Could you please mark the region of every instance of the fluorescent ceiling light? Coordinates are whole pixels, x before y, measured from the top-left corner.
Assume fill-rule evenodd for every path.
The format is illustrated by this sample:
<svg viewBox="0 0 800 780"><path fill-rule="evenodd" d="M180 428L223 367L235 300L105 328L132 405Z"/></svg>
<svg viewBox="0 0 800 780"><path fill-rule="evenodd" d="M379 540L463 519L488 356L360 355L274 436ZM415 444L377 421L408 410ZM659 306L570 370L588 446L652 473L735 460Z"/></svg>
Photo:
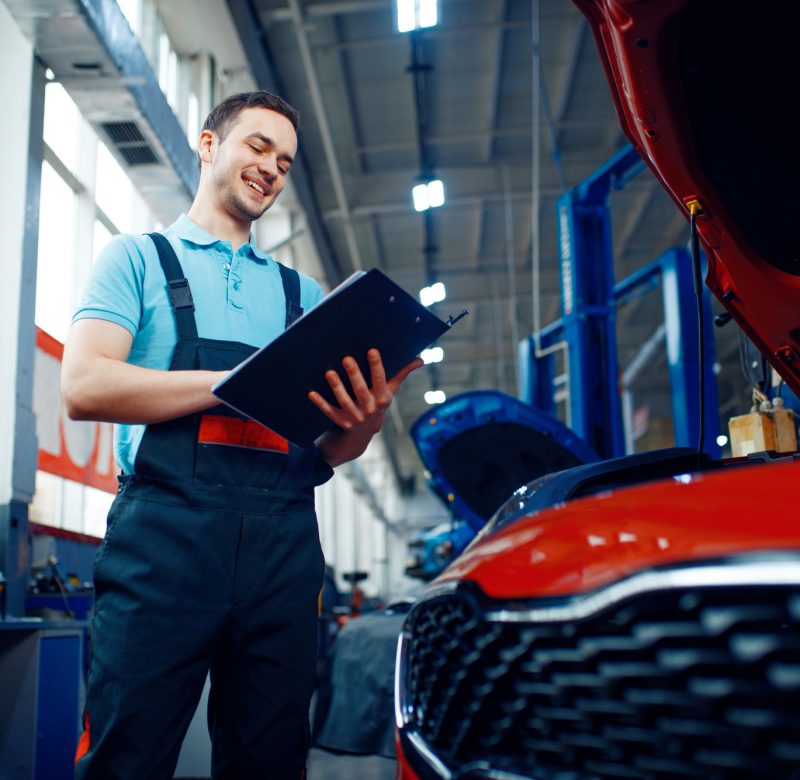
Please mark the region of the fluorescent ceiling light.
<svg viewBox="0 0 800 780"><path fill-rule="evenodd" d="M438 23L438 0L397 0L397 27L399 32L407 32L419 28L428 28L434 26Z"/></svg>
<svg viewBox="0 0 800 780"><path fill-rule="evenodd" d="M437 179L428 183L428 193L431 207L434 208L438 207L444 204L445 200L443 182Z"/></svg>
<svg viewBox="0 0 800 780"><path fill-rule="evenodd" d="M431 405L443 403L446 399L446 396L444 392L440 390L431 390L424 393L424 399L427 403Z"/></svg>
<svg viewBox="0 0 800 780"><path fill-rule="evenodd" d="M416 28L416 4L415 0L397 0L397 24L399 32L407 32Z"/></svg>
<svg viewBox="0 0 800 780"><path fill-rule="evenodd" d="M412 188L412 197L415 210L419 212L427 210L430 206L430 198L427 184L418 184Z"/></svg>
<svg viewBox="0 0 800 780"><path fill-rule="evenodd" d="M420 355L425 364L436 363L443 361L443 348L439 347L432 347L422 351Z"/></svg>
<svg viewBox="0 0 800 780"><path fill-rule="evenodd" d="M435 26L438 21L438 17L437 0L419 0L418 13L418 24L420 28L425 28Z"/></svg>
<svg viewBox="0 0 800 780"><path fill-rule="evenodd" d="M429 208L434 208L442 206L445 201L443 182L439 179L416 185L412 188L412 197L415 210L419 212L427 210Z"/></svg>
<svg viewBox="0 0 800 780"><path fill-rule="evenodd" d="M429 306L435 303L443 301L446 297L446 288L442 282L438 282L428 287L422 288L420 291L420 301L425 306Z"/></svg>

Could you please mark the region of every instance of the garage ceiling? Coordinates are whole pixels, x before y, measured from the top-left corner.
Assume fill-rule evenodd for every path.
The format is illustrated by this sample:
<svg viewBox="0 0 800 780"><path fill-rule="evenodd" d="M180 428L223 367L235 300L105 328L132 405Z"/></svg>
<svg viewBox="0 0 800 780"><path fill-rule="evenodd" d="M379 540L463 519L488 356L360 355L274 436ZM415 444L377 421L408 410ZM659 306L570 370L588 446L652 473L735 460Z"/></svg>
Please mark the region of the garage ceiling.
<svg viewBox="0 0 800 780"><path fill-rule="evenodd" d="M413 373L398 396L385 435L399 476L418 475L422 469L406 431L427 409L424 391L441 388L449 397L471 389L496 388L517 395L516 343L560 316L555 207L558 196L587 177L625 145L595 45L584 19L568 0L439 0L440 25L410 34L395 32L395 0L160 0L157 7L178 53L213 52L219 77L233 84L248 69L260 86L283 95L301 112L300 143L305 179L294 171L295 190L332 287L354 270L379 267L411 293L437 280L447 285L448 297L435 308L442 317L468 309L471 314L441 340L446 360ZM688 225L647 170L611 198L616 279L620 279L688 238ZM649 409L650 432L638 442L640 450L670 444L668 371L662 348L635 384L635 404ZM620 368L625 369L662 323L660 297L653 292L620 309L618 319ZM722 416L746 410L746 390L738 365L735 324L716 332ZM446 205L420 214L412 209L411 187L431 175L444 181ZM62 18L54 0L46 7L15 0L9 4L34 21L31 38L47 16ZM97 0L109 12L113 0Z"/></svg>
<svg viewBox="0 0 800 780"><path fill-rule="evenodd" d="M309 169L318 210L343 275L359 268L379 267L412 293L435 280L444 282L449 296L435 308L442 317L467 308L471 315L442 340L445 362L416 371L398 396L394 425L404 430L425 410L424 391L438 387L450 396L475 388L498 388L517 395L515 340L560 316L555 209L557 196L586 177L625 144L591 34L580 13L566 0L439 0L440 25L411 34L396 33L393 0L228 0L242 39L258 42L270 64L276 83L261 85L279 89L301 114L301 145ZM616 274L619 279L688 238L688 225L647 170L612 198ZM654 294L626 307L619 316L620 362L624 369L661 322L660 302ZM722 412L741 409L745 397L737 360L735 325L718 332ZM666 363L662 351L637 383L637 403L648 403L651 420L670 416ZM411 187L427 174L443 180L447 198L445 206L419 214L411 206ZM403 435L394 438L402 472L415 473L420 466ZM533 301L534 255L539 254L540 296ZM242 9L251 15L249 25L241 22ZM532 89L537 70L541 89ZM533 58L538 39L540 59Z"/></svg>

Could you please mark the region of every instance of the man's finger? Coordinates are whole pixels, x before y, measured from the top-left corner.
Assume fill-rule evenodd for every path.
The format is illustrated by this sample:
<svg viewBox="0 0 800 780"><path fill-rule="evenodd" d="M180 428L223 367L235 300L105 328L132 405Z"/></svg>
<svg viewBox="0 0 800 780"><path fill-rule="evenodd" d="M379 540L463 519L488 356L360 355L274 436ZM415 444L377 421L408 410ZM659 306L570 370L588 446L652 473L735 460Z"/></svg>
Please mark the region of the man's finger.
<svg viewBox="0 0 800 780"><path fill-rule="evenodd" d="M373 411L374 403L370 390L356 360L351 357L346 357L342 362L350 383L359 405L363 411L368 412Z"/></svg>
<svg viewBox="0 0 800 780"><path fill-rule="evenodd" d="M320 394L315 391L310 391L307 395L308 399L329 419L341 428L344 417L340 410L328 403Z"/></svg>
<svg viewBox="0 0 800 780"><path fill-rule="evenodd" d="M388 384L389 387L393 395L396 393L402 383L407 377L411 373L424 365L424 363L421 358L416 358L398 371L391 379Z"/></svg>
<svg viewBox="0 0 800 780"><path fill-rule="evenodd" d="M386 388L386 379L385 370L379 350L373 348L367 351L367 355L370 371L370 384L373 394L379 396L383 394Z"/></svg>
<svg viewBox="0 0 800 780"><path fill-rule="evenodd" d="M341 410L348 416L356 421L360 421L364 418L361 411L354 402L350 394L336 371L331 370L325 373L325 378L328 383ZM345 424L340 427L350 427Z"/></svg>

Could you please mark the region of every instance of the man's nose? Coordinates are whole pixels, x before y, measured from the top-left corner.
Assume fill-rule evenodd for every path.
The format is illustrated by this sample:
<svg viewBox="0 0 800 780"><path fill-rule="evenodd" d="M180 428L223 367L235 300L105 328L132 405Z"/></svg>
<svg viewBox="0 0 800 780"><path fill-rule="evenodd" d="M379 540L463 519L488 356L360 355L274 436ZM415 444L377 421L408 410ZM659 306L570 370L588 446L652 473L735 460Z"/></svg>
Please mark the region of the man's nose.
<svg viewBox="0 0 800 780"><path fill-rule="evenodd" d="M264 177L271 180L277 177L278 174L277 159L271 155L267 155L262 157L259 163L259 171Z"/></svg>

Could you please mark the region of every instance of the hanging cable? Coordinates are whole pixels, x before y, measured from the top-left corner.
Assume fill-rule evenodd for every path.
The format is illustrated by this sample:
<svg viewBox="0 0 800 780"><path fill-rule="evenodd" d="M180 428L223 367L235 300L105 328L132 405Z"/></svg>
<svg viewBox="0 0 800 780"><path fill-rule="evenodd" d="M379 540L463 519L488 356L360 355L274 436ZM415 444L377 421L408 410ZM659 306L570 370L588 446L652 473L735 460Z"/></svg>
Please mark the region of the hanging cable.
<svg viewBox="0 0 800 780"><path fill-rule="evenodd" d="M703 211L698 201L692 201L689 205L691 238L690 242L693 271L693 278L697 304L698 326L698 356L699 378L699 421L698 456L702 456L704 452L705 414L705 360L704 337L703 298L703 288L699 242L699 236L696 223L697 215Z"/></svg>
<svg viewBox="0 0 800 780"><path fill-rule="evenodd" d="M541 259L540 240L540 113L540 96L538 92L541 82L541 59L539 17L539 0L532 0L531 9L531 49L532 99L531 103L532 145L531 187L532 199L531 207L532 211L531 229L532 273L532 317L535 345L535 352L538 357L541 351L540 334L542 325L541 318L540 263Z"/></svg>

